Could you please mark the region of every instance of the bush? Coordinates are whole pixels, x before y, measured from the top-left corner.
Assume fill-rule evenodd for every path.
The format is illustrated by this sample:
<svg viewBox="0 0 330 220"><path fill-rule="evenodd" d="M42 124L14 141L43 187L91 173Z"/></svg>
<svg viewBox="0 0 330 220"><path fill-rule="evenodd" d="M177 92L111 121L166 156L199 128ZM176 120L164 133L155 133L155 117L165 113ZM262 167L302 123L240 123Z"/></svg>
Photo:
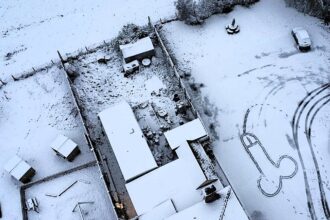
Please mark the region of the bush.
<svg viewBox="0 0 330 220"><path fill-rule="evenodd" d="M230 12L235 5L242 5L247 6L254 3L259 0L177 0L177 2L175 3L179 20L185 21L185 23L192 25L201 24L209 17L214 14L221 13L226 13Z"/></svg>
<svg viewBox="0 0 330 220"><path fill-rule="evenodd" d="M184 21L188 24L199 24L203 22L201 18L199 16L196 11L196 2L193 0L179 0L175 3L177 10L178 14L178 18L183 21Z"/></svg>
<svg viewBox="0 0 330 220"><path fill-rule="evenodd" d="M330 19L330 1L324 0L285 0L288 6L296 8L299 11L325 20L325 21Z"/></svg>
<svg viewBox="0 0 330 220"><path fill-rule="evenodd" d="M145 26L141 27L131 23L126 25L125 25L119 33L115 40L115 47L118 51L119 49L119 45L122 45L130 43L138 40L139 39L149 36L150 32L151 32L149 27L147 26Z"/></svg>

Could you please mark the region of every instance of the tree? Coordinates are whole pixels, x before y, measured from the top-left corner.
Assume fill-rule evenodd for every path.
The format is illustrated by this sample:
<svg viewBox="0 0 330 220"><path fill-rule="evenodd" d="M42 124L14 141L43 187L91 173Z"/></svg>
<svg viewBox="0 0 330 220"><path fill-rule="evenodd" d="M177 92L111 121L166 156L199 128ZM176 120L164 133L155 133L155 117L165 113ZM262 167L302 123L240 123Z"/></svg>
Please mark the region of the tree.
<svg viewBox="0 0 330 220"><path fill-rule="evenodd" d="M178 14L178 18L181 20L185 21L188 20L191 15L193 11L193 0L178 0L175 4Z"/></svg>
<svg viewBox="0 0 330 220"><path fill-rule="evenodd" d="M178 18L188 24L194 25L203 23L205 19L216 13L224 13L228 12L236 5L249 5L259 0L177 0L175 4L178 14Z"/></svg>

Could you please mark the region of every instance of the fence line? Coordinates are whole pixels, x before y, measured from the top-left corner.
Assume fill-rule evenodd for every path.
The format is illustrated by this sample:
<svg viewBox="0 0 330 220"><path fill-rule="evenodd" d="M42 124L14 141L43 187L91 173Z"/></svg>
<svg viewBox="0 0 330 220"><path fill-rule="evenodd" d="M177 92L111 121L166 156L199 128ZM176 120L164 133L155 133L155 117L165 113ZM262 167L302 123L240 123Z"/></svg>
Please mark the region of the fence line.
<svg viewBox="0 0 330 220"><path fill-rule="evenodd" d="M163 40L160 35L157 29L158 24L154 26L154 31L159 42L162 50L164 53L169 64L173 71L175 76L176 76L180 86L184 91L185 96L189 103L191 107L195 117L197 117L201 122L205 129L206 130L208 130L205 125L199 113L196 109L193 103L192 104L192 99L189 93L188 92L186 87L182 80L180 75L175 64L168 51L168 50L165 45Z"/></svg>
<svg viewBox="0 0 330 220"><path fill-rule="evenodd" d="M20 196L20 202L22 215L22 219L24 220L28 220L28 216L27 211L25 207L26 196L25 195L25 191L21 186L19 190Z"/></svg>
<svg viewBox="0 0 330 220"><path fill-rule="evenodd" d="M69 170L65 170L61 172L54 174L38 180L32 182L27 184L22 185L21 188L24 190L38 184L52 180L61 176L66 175L79 170L90 167L96 165L96 161L91 161L89 162L70 169Z"/></svg>
<svg viewBox="0 0 330 220"><path fill-rule="evenodd" d="M116 215L117 220L119 219L118 215L117 214L116 209L113 203L114 203L111 192L111 190L107 184L107 181L115 190L114 183L104 174L102 166L102 159L101 154L97 148L95 146L91 138L84 119L82 115L81 108L79 107L78 100L77 102L78 98L75 92L74 91L74 87L72 86L72 82L68 76L68 74L61 56L59 52L58 53L60 57L62 66L64 70L66 81L68 84L71 95L73 97L73 101L76 108L78 112L78 114L83 125L85 139L90 147L96 160L96 163L99 169L100 175L101 173L101 178L107 192L107 193L112 205L112 207ZM118 198L116 195L116 199L118 200Z"/></svg>
<svg viewBox="0 0 330 220"><path fill-rule="evenodd" d="M25 184L21 186L19 191L20 193L20 200L22 215L22 219L24 220L28 220L28 215L27 210L25 206L26 197L25 192L25 190L35 185L37 185L54 179L60 177L64 175L70 174L76 171L84 169L96 165L96 161L92 161L85 164L69 169L46 177L27 184Z"/></svg>
<svg viewBox="0 0 330 220"><path fill-rule="evenodd" d="M154 26L154 30L157 38L160 43L162 49L169 63L175 74L175 75L179 81L180 85L184 90L185 95L189 102L192 108L194 113L199 120L200 118L200 120L203 125L205 129L206 127L199 112L196 110L192 102L192 100L189 93L188 93L186 88L183 82L182 81L180 74L178 72L177 68L172 59L165 45L163 40L160 35L157 29L158 29L158 27L162 25L162 22L155 25ZM217 159L216 158L216 162L219 166L226 179L229 184L230 188L230 193L234 193L236 196L235 191L233 189L232 191L232 186L228 180L227 176L223 170L222 170L220 165ZM238 197L237 196L236 197L246 214L247 213L244 207ZM249 215L248 218L250 219ZM228 200L230 198L226 199ZM225 202L227 203L229 201Z"/></svg>
<svg viewBox="0 0 330 220"><path fill-rule="evenodd" d="M222 220L224 216L226 209L227 206L231 195L232 190L233 189L229 188L225 198L224 201L223 208L222 206L221 214L219 220Z"/></svg>

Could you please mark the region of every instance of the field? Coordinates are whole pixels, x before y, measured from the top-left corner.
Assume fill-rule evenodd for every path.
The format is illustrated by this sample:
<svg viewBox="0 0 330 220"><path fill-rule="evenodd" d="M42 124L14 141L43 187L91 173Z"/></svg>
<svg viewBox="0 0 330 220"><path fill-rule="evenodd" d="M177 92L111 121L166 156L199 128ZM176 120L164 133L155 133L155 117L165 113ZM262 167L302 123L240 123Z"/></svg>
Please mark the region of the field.
<svg viewBox="0 0 330 220"><path fill-rule="evenodd" d="M58 60L57 49L63 53L70 53L80 48L106 40L114 38L125 24L130 23L134 23L138 25L143 25L147 23L149 15L154 21L175 15L174 0L165 1L159 0L131 0L127 1L115 0L78 1L74 0L67 1L33 0L28 5L25 1L19 0L10 1L6 0L2 0L0 6L0 18L1 22L0 43L0 79L5 80L11 79L9 75L18 75L24 71L30 70L34 67L50 62L51 59Z"/></svg>
<svg viewBox="0 0 330 220"><path fill-rule="evenodd" d="M201 26L188 26L180 22L172 22L162 27L162 34L166 39L181 72L192 76L185 81L201 85L199 89L206 103L213 105L212 113L204 114L205 121L216 119L216 136L214 144L214 152L221 166L242 203L250 215L256 219L308 219L312 216L325 219L325 208L321 201L330 201L329 180L330 155L329 136L329 93L329 79L330 41L329 30L319 20L299 13L293 9L287 8L282 1L265 0L260 2L249 8L238 7L229 14L212 16ZM311 35L313 43L313 50L307 53L301 53L296 47L290 32L296 26L305 27ZM224 28L234 17L242 30L238 35L227 35ZM317 177L317 168L321 173Z"/></svg>
<svg viewBox="0 0 330 220"><path fill-rule="evenodd" d="M36 175L32 180L37 180L58 172L63 171L90 161L95 160L84 137L83 125L76 109L63 73L56 65L46 71L40 72L24 80L10 82L0 90L1 97L0 112L1 129L0 136L3 142L0 146L1 151L0 166L3 168L7 161L16 154L26 160L30 165L36 169ZM19 188L20 184L10 177L5 170L1 169L0 183L1 187L0 194L2 211L4 215L10 214L8 219L21 219ZM78 144L81 152L74 162L70 163L55 155L50 146L51 142L60 134L66 135Z"/></svg>

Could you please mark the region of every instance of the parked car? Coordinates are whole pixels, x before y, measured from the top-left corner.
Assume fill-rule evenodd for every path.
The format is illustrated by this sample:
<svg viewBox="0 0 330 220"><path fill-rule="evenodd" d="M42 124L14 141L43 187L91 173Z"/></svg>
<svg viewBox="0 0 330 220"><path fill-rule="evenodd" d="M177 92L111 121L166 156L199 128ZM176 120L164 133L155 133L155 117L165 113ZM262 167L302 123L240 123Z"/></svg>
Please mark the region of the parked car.
<svg viewBox="0 0 330 220"><path fill-rule="evenodd" d="M298 48L302 51L307 51L311 49L311 40L308 32L304 29L300 27L296 27L298 28L293 28L292 33L293 36L297 44Z"/></svg>

